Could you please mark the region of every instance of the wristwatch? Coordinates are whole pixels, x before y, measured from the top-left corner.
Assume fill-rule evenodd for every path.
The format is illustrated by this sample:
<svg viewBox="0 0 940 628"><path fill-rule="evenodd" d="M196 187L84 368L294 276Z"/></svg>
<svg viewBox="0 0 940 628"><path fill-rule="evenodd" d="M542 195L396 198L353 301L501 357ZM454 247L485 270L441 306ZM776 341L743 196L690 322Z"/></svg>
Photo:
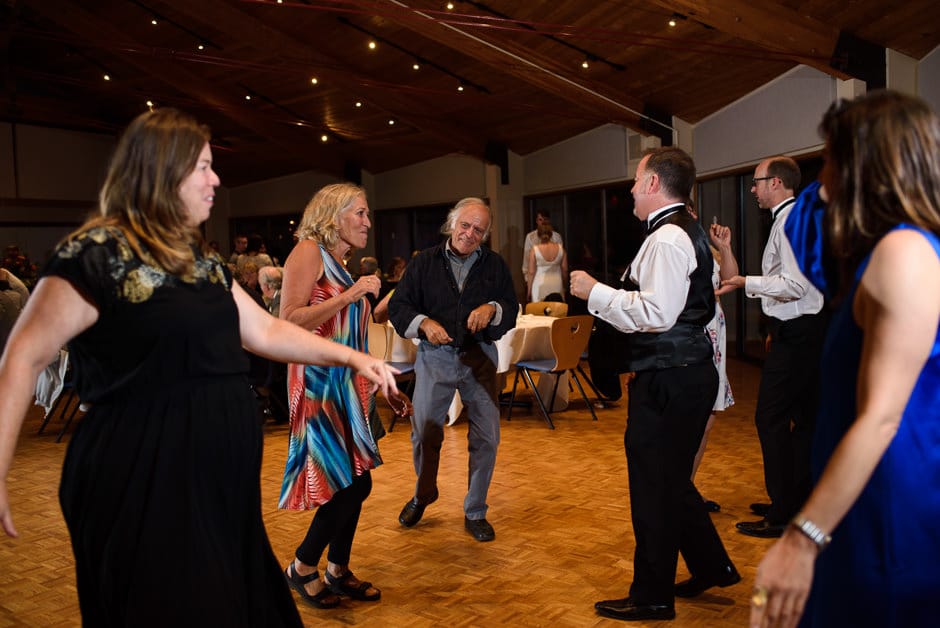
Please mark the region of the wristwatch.
<svg viewBox="0 0 940 628"><path fill-rule="evenodd" d="M803 534L815 543L820 552L832 541L832 536L826 533L814 523L801 514L797 514L790 523Z"/></svg>

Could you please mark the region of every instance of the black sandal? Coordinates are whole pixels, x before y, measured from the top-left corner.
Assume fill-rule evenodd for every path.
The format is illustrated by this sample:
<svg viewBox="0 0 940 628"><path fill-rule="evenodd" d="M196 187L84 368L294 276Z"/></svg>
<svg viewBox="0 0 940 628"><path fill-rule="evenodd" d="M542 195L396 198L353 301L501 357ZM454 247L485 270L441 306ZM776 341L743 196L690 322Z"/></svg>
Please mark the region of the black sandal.
<svg viewBox="0 0 940 628"><path fill-rule="evenodd" d="M355 575L349 570L339 576L334 576L327 570L325 572L326 580L330 589L338 595L343 595L359 601L378 601L381 596L381 591L376 588L376 592L372 594L367 593L370 588L374 588L371 582L359 581L359 585L351 585L347 583Z"/></svg>
<svg viewBox="0 0 940 628"><path fill-rule="evenodd" d="M313 606L320 609L329 609L337 607L341 602L340 598L332 589L330 585L325 586L320 592L315 595L309 594L305 588L305 585L317 579L319 575L317 571L305 576L299 575L295 569L292 561L285 570L284 574L286 578L289 587L298 593L300 597Z"/></svg>

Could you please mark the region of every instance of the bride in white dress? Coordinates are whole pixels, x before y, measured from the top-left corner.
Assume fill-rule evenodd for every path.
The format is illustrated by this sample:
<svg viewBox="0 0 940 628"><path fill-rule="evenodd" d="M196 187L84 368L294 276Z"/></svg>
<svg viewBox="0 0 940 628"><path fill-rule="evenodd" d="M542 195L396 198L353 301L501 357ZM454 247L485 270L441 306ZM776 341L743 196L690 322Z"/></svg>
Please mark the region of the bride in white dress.
<svg viewBox="0 0 940 628"><path fill-rule="evenodd" d="M568 274L566 254L562 245L551 241L553 230L551 225L547 220L538 226L537 232L539 243L531 248L528 261L528 274L532 279L528 292L529 302L541 301L550 294L557 293L564 296L565 279Z"/></svg>

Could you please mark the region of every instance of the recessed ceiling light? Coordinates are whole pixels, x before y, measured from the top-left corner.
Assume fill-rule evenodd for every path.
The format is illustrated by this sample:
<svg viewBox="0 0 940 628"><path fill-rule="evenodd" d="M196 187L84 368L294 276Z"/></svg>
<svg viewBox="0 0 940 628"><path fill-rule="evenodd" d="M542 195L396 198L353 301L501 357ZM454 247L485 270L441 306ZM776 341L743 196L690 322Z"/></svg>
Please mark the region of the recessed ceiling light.
<svg viewBox="0 0 940 628"><path fill-rule="evenodd" d="M326 134L322 134L320 138L321 140L321 142L326 143L328 140L329 139L327 135Z"/></svg>
<svg viewBox="0 0 940 628"><path fill-rule="evenodd" d="M464 91L464 86L462 85L458 85L457 90L461 92Z"/></svg>
<svg viewBox="0 0 940 628"><path fill-rule="evenodd" d="M152 110L154 106L154 105L153 101L149 100L147 100L146 103L147 107Z"/></svg>
<svg viewBox="0 0 940 628"><path fill-rule="evenodd" d="M198 50L204 50L205 48L204 44L200 43L197 47Z"/></svg>
<svg viewBox="0 0 940 628"><path fill-rule="evenodd" d="M369 41L368 44L368 48L371 50L375 50L377 46L376 42L374 41Z"/></svg>
<svg viewBox="0 0 940 628"><path fill-rule="evenodd" d="M388 123L389 125L393 125L395 124L395 120L393 119L389 119Z"/></svg>
<svg viewBox="0 0 940 628"><path fill-rule="evenodd" d="M417 71L418 70L420 69L420 65L416 62L412 65L413 69Z"/></svg>
<svg viewBox="0 0 940 628"><path fill-rule="evenodd" d="M355 104L355 105L357 108L361 108L362 104L360 101L357 101Z"/></svg>
<svg viewBox="0 0 940 628"><path fill-rule="evenodd" d="M582 60L581 66L583 69L587 69L589 68L589 64L588 60L584 60L583 62Z"/></svg>
<svg viewBox="0 0 940 628"><path fill-rule="evenodd" d="M250 94L246 94L245 96L245 100L251 100L251 96Z"/></svg>
<svg viewBox="0 0 940 628"><path fill-rule="evenodd" d="M104 74L103 76L103 80L108 81L112 80L109 74Z"/></svg>
<svg viewBox="0 0 940 628"><path fill-rule="evenodd" d="M316 85L318 84L318 80L316 77L312 77L314 78L311 78L311 84Z"/></svg>
<svg viewBox="0 0 940 628"><path fill-rule="evenodd" d="M446 9L449 10L453 10L455 6L453 2L448 2L446 5Z"/></svg>
<svg viewBox="0 0 940 628"><path fill-rule="evenodd" d="M151 20L151 24L156 26L158 23L156 19L155 18Z"/></svg>
<svg viewBox="0 0 940 628"><path fill-rule="evenodd" d="M670 19L668 23L668 24L670 27L674 27L678 24L677 23L675 19Z"/></svg>

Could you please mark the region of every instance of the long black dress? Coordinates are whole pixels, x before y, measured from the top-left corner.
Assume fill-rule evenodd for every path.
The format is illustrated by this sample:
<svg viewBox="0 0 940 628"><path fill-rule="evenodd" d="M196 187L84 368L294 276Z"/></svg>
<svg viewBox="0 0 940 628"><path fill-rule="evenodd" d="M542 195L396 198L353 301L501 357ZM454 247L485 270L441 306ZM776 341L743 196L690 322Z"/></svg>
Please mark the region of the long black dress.
<svg viewBox="0 0 940 628"><path fill-rule="evenodd" d="M98 322L68 343L80 399L92 406L72 437L63 470L59 497L73 543L82 616L85 626L298 626L303 625L268 540L261 516L259 479L263 439L256 403L246 380L247 360L240 345L238 314L231 292L231 278L219 258L199 258L193 276L180 279L161 270L151 259L137 258L118 229L93 228L58 248L44 273L65 278L99 310Z"/></svg>

